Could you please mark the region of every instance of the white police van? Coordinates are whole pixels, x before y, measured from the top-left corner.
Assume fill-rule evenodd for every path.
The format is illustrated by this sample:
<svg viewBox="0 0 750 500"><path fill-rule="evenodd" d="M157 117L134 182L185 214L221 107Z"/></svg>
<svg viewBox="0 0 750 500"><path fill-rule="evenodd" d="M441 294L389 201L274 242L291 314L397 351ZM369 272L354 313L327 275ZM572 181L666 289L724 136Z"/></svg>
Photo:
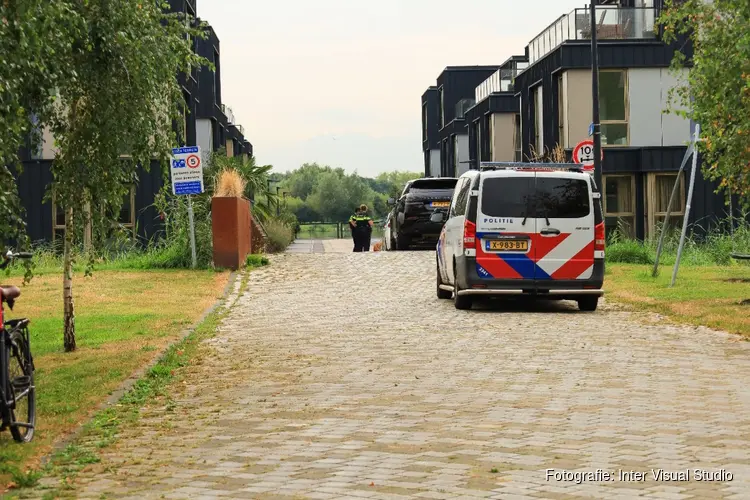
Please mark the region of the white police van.
<svg viewBox="0 0 750 500"><path fill-rule="evenodd" d="M603 292L605 230L600 200L601 196L591 175L582 171L581 166L573 164L509 163L482 163L479 170L468 171L459 178L454 191L448 213L433 213L434 222L445 222L437 245L437 297L446 299L453 298L456 309L470 309L476 295L511 295L576 300L581 311L594 311Z"/></svg>

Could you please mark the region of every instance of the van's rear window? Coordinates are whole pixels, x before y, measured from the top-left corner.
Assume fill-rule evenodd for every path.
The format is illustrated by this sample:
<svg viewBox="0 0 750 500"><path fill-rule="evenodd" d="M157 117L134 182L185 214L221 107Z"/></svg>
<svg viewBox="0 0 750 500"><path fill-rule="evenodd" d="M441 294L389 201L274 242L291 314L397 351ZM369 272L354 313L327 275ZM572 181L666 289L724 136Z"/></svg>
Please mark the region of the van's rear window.
<svg viewBox="0 0 750 500"><path fill-rule="evenodd" d="M490 177L484 179L482 184L481 207L481 213L488 216L499 217L525 217L529 215L527 211L531 209L530 198L534 191L534 177L501 178Z"/></svg>
<svg viewBox="0 0 750 500"><path fill-rule="evenodd" d="M453 190L457 182L457 179L431 179L429 180L417 180L413 182L410 188L410 191L417 190Z"/></svg>
<svg viewBox="0 0 750 500"><path fill-rule="evenodd" d="M586 181L578 179L552 178L537 177L537 217L572 218L581 218L589 215L591 209L589 201L588 185Z"/></svg>

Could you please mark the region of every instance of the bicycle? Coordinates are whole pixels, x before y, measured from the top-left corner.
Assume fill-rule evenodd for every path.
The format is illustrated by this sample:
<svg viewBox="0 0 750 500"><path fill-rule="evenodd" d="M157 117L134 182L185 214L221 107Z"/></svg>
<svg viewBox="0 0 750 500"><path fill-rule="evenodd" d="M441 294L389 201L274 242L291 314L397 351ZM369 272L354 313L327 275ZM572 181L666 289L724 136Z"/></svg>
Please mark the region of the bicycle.
<svg viewBox="0 0 750 500"><path fill-rule="evenodd" d="M0 415L2 419L0 423L0 432L9 429L14 440L22 443L32 441L34 433L36 412L35 403L34 366L30 348L30 339L28 327L30 320L25 318L20 319L4 320L4 303L11 311L21 292L19 287L0 285L0 323L3 327L0 331ZM14 253L8 250L0 266L0 270L5 269L14 259L27 259L33 256L29 253Z"/></svg>

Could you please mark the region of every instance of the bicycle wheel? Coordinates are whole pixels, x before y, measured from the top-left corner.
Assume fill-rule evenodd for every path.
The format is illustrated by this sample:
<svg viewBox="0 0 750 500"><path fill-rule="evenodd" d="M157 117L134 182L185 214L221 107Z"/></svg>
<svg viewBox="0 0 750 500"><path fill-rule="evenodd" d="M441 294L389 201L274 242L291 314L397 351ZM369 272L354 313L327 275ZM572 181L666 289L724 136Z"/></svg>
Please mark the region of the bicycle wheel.
<svg viewBox="0 0 750 500"><path fill-rule="evenodd" d="M10 429L13 439L18 442L28 442L32 440L34 434L35 416L35 398L34 369L29 346L27 329L14 329L9 333L10 343L7 347L9 352L7 353L8 367L8 381L10 398L14 403L10 409Z"/></svg>

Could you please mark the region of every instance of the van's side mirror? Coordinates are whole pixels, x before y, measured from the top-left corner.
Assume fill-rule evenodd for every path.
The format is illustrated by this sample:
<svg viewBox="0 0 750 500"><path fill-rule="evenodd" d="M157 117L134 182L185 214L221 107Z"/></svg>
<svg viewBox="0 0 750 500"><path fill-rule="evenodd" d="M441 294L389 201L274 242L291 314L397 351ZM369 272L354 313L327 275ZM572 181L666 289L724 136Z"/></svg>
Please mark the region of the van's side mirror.
<svg viewBox="0 0 750 500"><path fill-rule="evenodd" d="M441 223L445 221L445 215L447 215L443 212L433 212L430 217L430 221L434 223Z"/></svg>
<svg viewBox="0 0 750 500"><path fill-rule="evenodd" d="M395 203L395 199L393 198L388 198L387 203L389 205L394 205Z"/></svg>

